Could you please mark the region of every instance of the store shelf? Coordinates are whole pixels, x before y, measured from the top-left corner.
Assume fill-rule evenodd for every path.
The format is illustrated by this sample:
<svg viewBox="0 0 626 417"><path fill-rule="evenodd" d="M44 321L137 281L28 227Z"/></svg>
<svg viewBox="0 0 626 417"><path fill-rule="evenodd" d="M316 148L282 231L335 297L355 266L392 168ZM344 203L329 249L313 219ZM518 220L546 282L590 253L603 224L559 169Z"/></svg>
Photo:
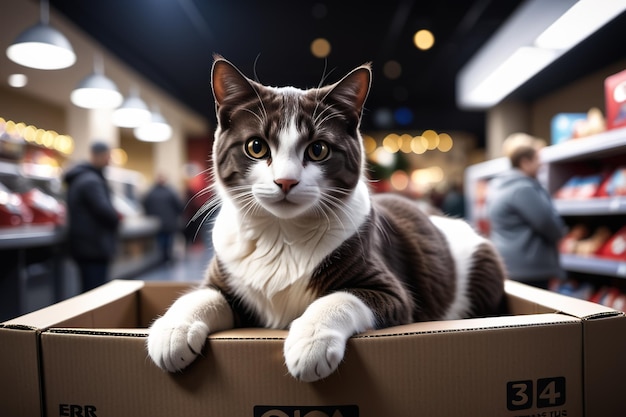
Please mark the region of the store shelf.
<svg viewBox="0 0 626 417"><path fill-rule="evenodd" d="M626 128L621 128L578 139L572 139L565 142L547 147L541 150L540 156L542 163L567 162L582 159L589 160L587 159L613 154L626 153Z"/></svg>
<svg viewBox="0 0 626 417"><path fill-rule="evenodd" d="M621 261L592 257L588 257L566 254L561 254L561 265L567 270L589 274L595 274L615 277L626 278L626 261Z"/></svg>
<svg viewBox="0 0 626 417"><path fill-rule="evenodd" d="M138 216L136 217L126 217L122 220L121 225L120 236L124 239L136 238L155 235L159 229L160 225L160 221L158 218L149 216Z"/></svg>
<svg viewBox="0 0 626 417"><path fill-rule="evenodd" d="M565 216L572 216L613 215L626 214L626 197L621 196L619 197L597 198L587 199L571 199L573 200L555 199L554 202L555 206L560 215Z"/></svg>
<svg viewBox="0 0 626 417"><path fill-rule="evenodd" d="M5 249L19 249L42 246L54 245L63 241L65 233L63 229L53 225L27 225L18 227L4 228L0 228L0 250Z"/></svg>

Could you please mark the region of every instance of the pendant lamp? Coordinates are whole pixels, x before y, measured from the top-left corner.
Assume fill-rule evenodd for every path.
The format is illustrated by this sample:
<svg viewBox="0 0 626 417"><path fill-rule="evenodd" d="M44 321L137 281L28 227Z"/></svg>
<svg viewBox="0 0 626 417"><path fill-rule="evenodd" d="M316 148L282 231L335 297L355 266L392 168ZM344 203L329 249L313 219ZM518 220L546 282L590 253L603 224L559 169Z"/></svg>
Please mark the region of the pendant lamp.
<svg viewBox="0 0 626 417"><path fill-rule="evenodd" d="M139 140L147 142L160 142L167 141L172 136L172 129L157 108L154 108L152 112L150 121L134 129L134 135Z"/></svg>
<svg viewBox="0 0 626 417"><path fill-rule="evenodd" d="M133 86L130 90L129 95L124 100L120 107L113 112L112 118L113 124L119 127L134 128L145 124L151 121L151 113L146 104L140 97L138 89Z"/></svg>
<svg viewBox="0 0 626 417"><path fill-rule="evenodd" d="M32 68L46 70L53 70L65 68L72 66L76 61L76 55L70 43L63 34L49 25L49 6L47 0L42 0L40 8L40 22L22 32L6 50L6 54L11 60L20 65Z"/></svg>
<svg viewBox="0 0 626 417"><path fill-rule="evenodd" d="M117 88L116 84L104 75L104 67L100 55L94 56L94 72L82 80L76 88L71 93L71 100L76 106L91 109L116 108L122 103L123 97Z"/></svg>

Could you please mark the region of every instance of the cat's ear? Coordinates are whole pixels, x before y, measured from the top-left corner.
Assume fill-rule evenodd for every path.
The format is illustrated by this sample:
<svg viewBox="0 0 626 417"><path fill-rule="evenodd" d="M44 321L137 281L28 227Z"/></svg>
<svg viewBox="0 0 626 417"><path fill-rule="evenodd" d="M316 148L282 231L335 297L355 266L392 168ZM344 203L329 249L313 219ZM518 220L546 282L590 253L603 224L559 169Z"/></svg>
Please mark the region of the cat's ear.
<svg viewBox="0 0 626 417"><path fill-rule="evenodd" d="M236 102L242 99L246 99L251 96L256 97L256 93L249 79L242 74L235 66L225 59L218 55L215 55L212 71L212 88L217 107L221 106L227 101L232 102Z"/></svg>
<svg viewBox="0 0 626 417"><path fill-rule="evenodd" d="M325 100L329 99L355 111L359 119L361 116L364 104L367 98L370 89L371 81L371 65L367 63L353 70L341 80L332 86L330 92L325 96Z"/></svg>

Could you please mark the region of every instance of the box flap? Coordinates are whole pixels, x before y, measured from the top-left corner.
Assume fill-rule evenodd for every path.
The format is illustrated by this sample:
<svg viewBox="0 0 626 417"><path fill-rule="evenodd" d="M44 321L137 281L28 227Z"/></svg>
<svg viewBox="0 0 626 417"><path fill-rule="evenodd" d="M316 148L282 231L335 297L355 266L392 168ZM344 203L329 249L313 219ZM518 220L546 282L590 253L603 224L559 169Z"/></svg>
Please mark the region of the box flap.
<svg viewBox="0 0 626 417"><path fill-rule="evenodd" d="M120 322L120 316L129 316L128 308L137 303L129 298L145 285L142 281L129 281L115 280L93 290L34 312L4 322L2 326L17 329L21 328L32 329L45 329L55 326L87 327L99 324L106 327L105 322ZM137 318L135 314L131 320L122 320L131 327L135 327ZM126 298L125 307L115 302Z"/></svg>
<svg viewBox="0 0 626 417"><path fill-rule="evenodd" d="M0 414L8 416L40 416L42 404L40 390L38 340L39 335L37 331L23 331L26 329L12 329L8 327L0 328Z"/></svg>
<svg viewBox="0 0 626 417"><path fill-rule="evenodd" d="M538 309L545 309L565 314L585 320L590 320L609 316L624 315L623 313L602 305L535 288L521 283L509 280L505 284L505 289L508 294L536 303Z"/></svg>

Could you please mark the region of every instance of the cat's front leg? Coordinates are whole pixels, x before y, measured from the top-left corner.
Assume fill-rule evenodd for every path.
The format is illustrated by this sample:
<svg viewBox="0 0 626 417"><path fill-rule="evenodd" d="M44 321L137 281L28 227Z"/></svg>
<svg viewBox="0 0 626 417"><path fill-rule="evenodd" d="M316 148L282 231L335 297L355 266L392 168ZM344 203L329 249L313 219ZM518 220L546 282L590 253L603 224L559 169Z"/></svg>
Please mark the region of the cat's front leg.
<svg viewBox="0 0 626 417"><path fill-rule="evenodd" d="M204 288L185 294L175 301L165 314L154 322L150 328L147 343L147 347L149 355L156 365L165 370L172 372L180 371L189 365L199 354L207 339L209 333L234 327L233 314L226 300L218 291L208 288Z"/></svg>
<svg viewBox="0 0 626 417"><path fill-rule="evenodd" d="M346 292L336 292L318 299L311 304L300 317L292 322L284 347L284 354L287 367L292 376L303 381L310 382L325 378L335 371L343 359L348 338L355 334L374 327L375 323L374 314L358 297Z"/></svg>

